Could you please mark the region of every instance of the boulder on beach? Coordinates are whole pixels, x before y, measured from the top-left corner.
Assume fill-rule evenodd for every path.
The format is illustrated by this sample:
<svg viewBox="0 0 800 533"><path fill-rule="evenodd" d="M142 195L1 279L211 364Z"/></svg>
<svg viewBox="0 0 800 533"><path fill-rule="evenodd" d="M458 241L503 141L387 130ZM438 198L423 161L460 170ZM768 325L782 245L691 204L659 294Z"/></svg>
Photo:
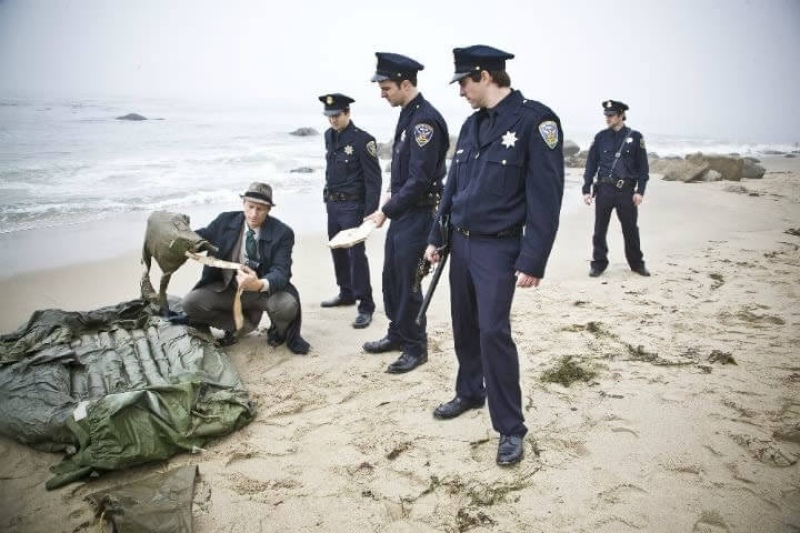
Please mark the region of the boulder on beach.
<svg viewBox="0 0 800 533"><path fill-rule="evenodd" d="M701 181L703 176L709 168L709 164L705 162L698 164L682 159L663 158L653 162L650 166L650 172L664 175L662 179L666 181L673 181L690 182Z"/></svg>
<svg viewBox="0 0 800 533"><path fill-rule="evenodd" d="M758 160L754 160L754 158L743 158L743 164L742 177L750 179L761 179L767 170L764 167L760 165Z"/></svg>
<svg viewBox="0 0 800 533"><path fill-rule="evenodd" d="M309 136L319 135L319 133L316 129L309 127L302 127L290 132L291 135L304 137Z"/></svg>
<svg viewBox="0 0 800 533"><path fill-rule="evenodd" d="M565 158L573 156L579 153L580 149L579 145L575 142L571 140L565 140L563 147L563 153Z"/></svg>
<svg viewBox="0 0 800 533"><path fill-rule="evenodd" d="M691 163L698 165L706 163L708 167L719 172L724 180L733 181L741 181L744 164L744 162L741 158L718 154L705 154L698 152L686 156L686 160Z"/></svg>
<svg viewBox="0 0 800 533"><path fill-rule="evenodd" d="M137 113L129 113L127 114L122 116L116 117L116 120L139 121L148 120L146 117Z"/></svg>

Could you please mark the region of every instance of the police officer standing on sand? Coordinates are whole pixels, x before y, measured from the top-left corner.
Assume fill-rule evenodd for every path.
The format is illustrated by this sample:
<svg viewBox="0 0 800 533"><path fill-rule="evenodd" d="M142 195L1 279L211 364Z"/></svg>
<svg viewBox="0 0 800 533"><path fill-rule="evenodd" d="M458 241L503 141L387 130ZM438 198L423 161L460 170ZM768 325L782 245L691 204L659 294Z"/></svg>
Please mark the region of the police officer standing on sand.
<svg viewBox="0 0 800 533"><path fill-rule="evenodd" d="M643 276L650 276L643 259L637 222L638 216L638 207L642 202L649 175L649 167L644 138L640 132L630 129L625 125L627 105L620 101L608 100L601 103L608 127L597 134L590 148L584 175L583 196L586 205L592 205L592 179L597 175L594 191L596 199L593 244L593 255L589 276L599 277L608 266L608 247L606 237L612 211L616 209L623 233L626 258L631 270Z"/></svg>
<svg viewBox="0 0 800 533"><path fill-rule="evenodd" d="M417 266L423 256L446 169L446 155L449 145L448 129L442 116L423 96L417 88L417 73L425 67L415 60L399 54L378 52L376 72L371 81L379 83L381 95L393 107L402 107L395 132L391 168L390 199L379 209L367 217L379 227L389 218L391 223L386 235L384 264L382 280L385 312L390 321L386 336L377 341L367 342L363 347L369 354L401 350L401 356L386 369L390 373L402 373L410 371L427 361L427 338L425 321L418 325L415 320L422 303L422 293L414 290Z"/></svg>
<svg viewBox="0 0 800 533"><path fill-rule="evenodd" d="M382 178L377 153L377 147L374 137L355 126L350 117L350 105L355 100L340 93L321 95L319 99L324 105L324 112L332 126L325 132L326 162L326 184L323 195L328 215L328 235L330 239L344 229L357 227L362 223L365 215L372 213L378 208ZM361 242L349 248L339 248L331 250L339 293L334 297L321 303L322 307L351 306L358 300L358 314L352 324L353 328L365 328L371 323L375 305L372 294L369 266L365 248L365 243Z"/></svg>
<svg viewBox="0 0 800 533"><path fill-rule="evenodd" d="M501 465L515 464L523 458L523 438L527 432L523 416L518 353L511 334L510 313L515 288L537 287L542 277L557 233L564 183L563 134L558 116L542 103L527 99L518 91L511 88L504 64L514 55L488 46L477 45L454 49L455 73L452 81L460 84L460 93L476 111L462 125L438 214L440 221L449 214L452 233L450 270L451 312L455 350L459 362L454 399L437 407L432 414L439 419L455 418L468 410L482 407L487 399L493 427L500 435L496 462ZM437 249L442 243L441 233L435 230L430 233L426 256L433 264L440 259Z"/></svg>

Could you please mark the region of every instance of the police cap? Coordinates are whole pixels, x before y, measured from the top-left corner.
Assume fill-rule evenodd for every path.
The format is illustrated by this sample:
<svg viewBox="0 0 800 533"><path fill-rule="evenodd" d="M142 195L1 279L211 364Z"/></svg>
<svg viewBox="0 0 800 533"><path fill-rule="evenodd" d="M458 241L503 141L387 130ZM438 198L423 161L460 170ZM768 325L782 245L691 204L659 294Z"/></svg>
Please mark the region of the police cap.
<svg viewBox="0 0 800 533"><path fill-rule="evenodd" d="M504 71L506 60L513 59L514 55L492 47L484 45L475 45L463 48L454 48L453 51L455 67L455 73L450 83L459 81L466 76L473 72L488 71Z"/></svg>
<svg viewBox="0 0 800 533"><path fill-rule="evenodd" d="M401 81L409 78L415 75L419 71L423 70L424 66L413 59L399 54L382 52L376 52L377 62L376 73L372 76L371 81L376 82L387 80Z"/></svg>
<svg viewBox="0 0 800 533"><path fill-rule="evenodd" d="M629 109L629 106L622 102L613 100L605 100L602 104L604 114L608 116L611 115L621 114Z"/></svg>
<svg viewBox="0 0 800 533"><path fill-rule="evenodd" d="M323 113L327 116L335 116L345 111L349 111L349 104L355 102L355 100L341 93L332 93L319 96L319 100L324 104L324 109Z"/></svg>

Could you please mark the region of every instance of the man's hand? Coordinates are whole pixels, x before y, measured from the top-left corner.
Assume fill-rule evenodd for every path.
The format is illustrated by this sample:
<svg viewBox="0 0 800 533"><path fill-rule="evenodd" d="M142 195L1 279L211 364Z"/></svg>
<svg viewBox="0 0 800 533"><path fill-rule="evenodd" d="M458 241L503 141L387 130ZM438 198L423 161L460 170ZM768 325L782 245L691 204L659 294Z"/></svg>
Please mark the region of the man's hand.
<svg viewBox="0 0 800 533"><path fill-rule="evenodd" d="M440 259L440 255L437 248L433 245L429 244L426 249L424 255L425 259L433 265L437 264Z"/></svg>
<svg viewBox="0 0 800 533"><path fill-rule="evenodd" d="M592 195L590 194L584 194L583 196L583 200L586 205L591 205L592 203Z"/></svg>
<svg viewBox="0 0 800 533"><path fill-rule="evenodd" d="M643 201L643 195L642 195L638 193L634 193L633 198L633 204L638 207Z"/></svg>
<svg viewBox="0 0 800 533"><path fill-rule="evenodd" d="M263 283L257 276L256 272L244 264L237 273L236 279L239 286L245 291L260 291L262 287Z"/></svg>
<svg viewBox="0 0 800 533"><path fill-rule="evenodd" d="M516 272L517 280L517 287L523 288L538 287L540 282L540 278L534 277L518 271Z"/></svg>
<svg viewBox="0 0 800 533"><path fill-rule="evenodd" d="M381 228L387 218L386 214L380 209L364 218L364 221L370 220L374 222L377 228Z"/></svg>

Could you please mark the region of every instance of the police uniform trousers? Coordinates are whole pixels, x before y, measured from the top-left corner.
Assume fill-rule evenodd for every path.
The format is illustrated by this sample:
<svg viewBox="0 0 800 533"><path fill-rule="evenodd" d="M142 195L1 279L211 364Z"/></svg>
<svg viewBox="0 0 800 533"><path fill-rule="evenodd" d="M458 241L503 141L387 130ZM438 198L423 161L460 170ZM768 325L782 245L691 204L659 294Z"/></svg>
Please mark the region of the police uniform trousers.
<svg viewBox="0 0 800 533"><path fill-rule="evenodd" d="M346 300L359 300L358 313L373 313L375 309L375 304L373 299L369 266L364 241L349 248L339 248L331 250L335 272L336 282L339 287L339 295ZM342 230L358 227L362 224L364 215L364 203L356 201L344 201L340 202L328 201L326 205L328 216L328 234L329 240Z"/></svg>
<svg viewBox="0 0 800 533"><path fill-rule="evenodd" d="M455 230L452 235L452 245L450 270L451 310L455 350L459 364L456 382L456 394L460 397L477 402L487 398L493 428L502 435L524 436L527 432L522 411L518 352L511 335L510 312L516 284L515 263L520 252L520 237L504 237L466 236Z"/></svg>
<svg viewBox="0 0 800 533"><path fill-rule="evenodd" d="M387 336L391 341L402 345L403 351L415 357L427 352L426 323L424 316L421 325L416 325L416 316L422 306L423 290L414 291L417 268L427 246L427 237L435 217L431 207L412 207L399 217L392 219L386 236L384 265L382 277L385 313L390 321Z"/></svg>
<svg viewBox="0 0 800 533"><path fill-rule="evenodd" d="M636 269L644 265L640 244L639 228L637 224L638 214L638 208L633 203L633 185L629 181L622 188L618 188L613 184L602 183L597 186L595 202L595 223L593 239L593 259L590 266L602 270L608 266L608 255L607 232L612 211L616 209L617 216L622 227L626 259L631 269Z"/></svg>
<svg viewBox="0 0 800 533"><path fill-rule="evenodd" d="M235 331L236 328L233 315L233 304L237 288L235 280L227 282L213 282L193 290L182 299L183 310L192 321L205 324L226 331ZM242 309L245 320L243 329L245 333L256 329L265 311L278 335L284 338L291 322L297 318L299 311L299 301L287 291L282 291L272 294L266 292L244 291L241 296Z"/></svg>

